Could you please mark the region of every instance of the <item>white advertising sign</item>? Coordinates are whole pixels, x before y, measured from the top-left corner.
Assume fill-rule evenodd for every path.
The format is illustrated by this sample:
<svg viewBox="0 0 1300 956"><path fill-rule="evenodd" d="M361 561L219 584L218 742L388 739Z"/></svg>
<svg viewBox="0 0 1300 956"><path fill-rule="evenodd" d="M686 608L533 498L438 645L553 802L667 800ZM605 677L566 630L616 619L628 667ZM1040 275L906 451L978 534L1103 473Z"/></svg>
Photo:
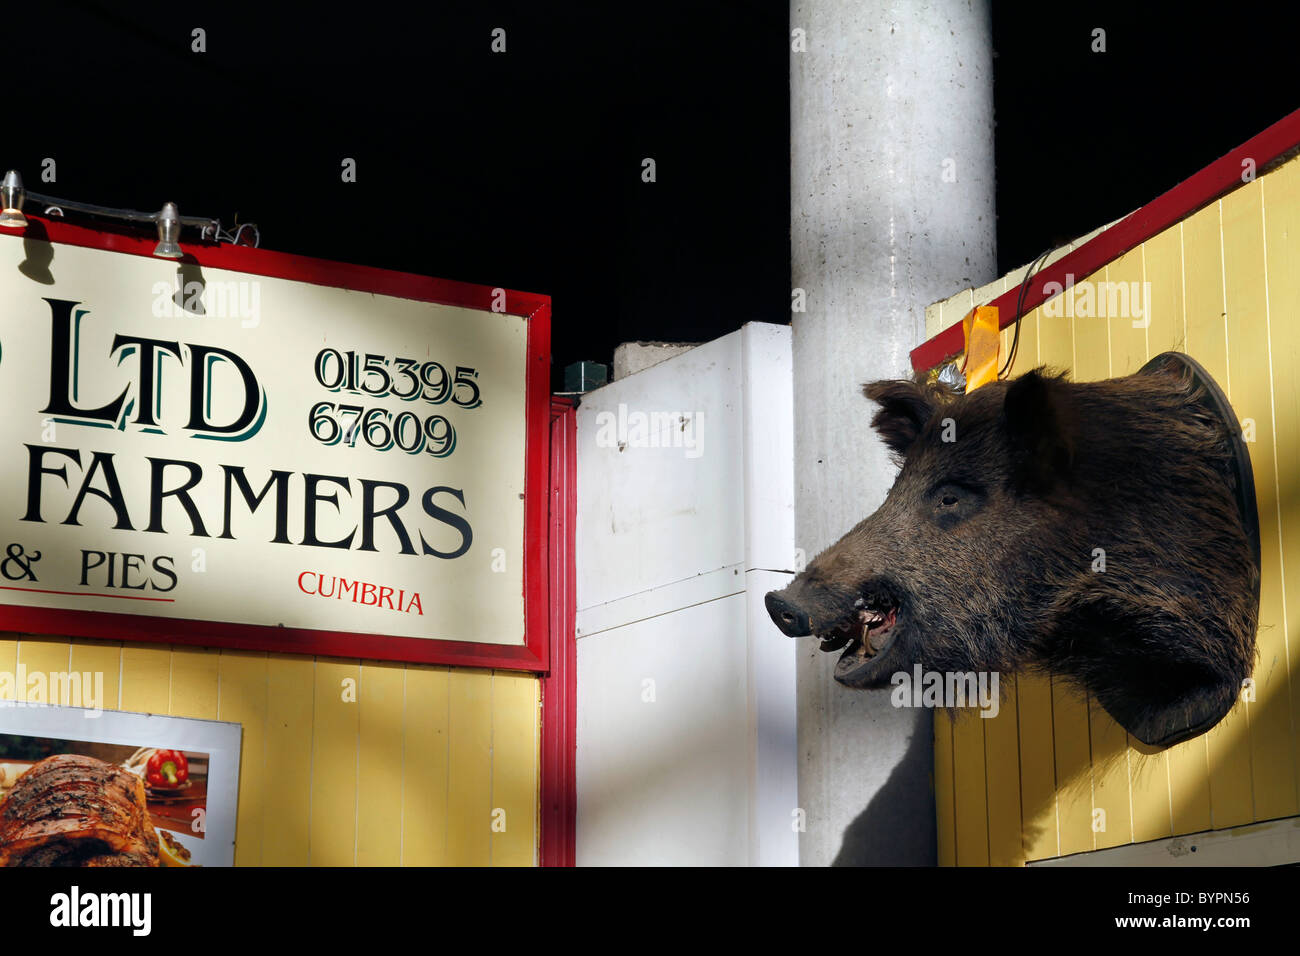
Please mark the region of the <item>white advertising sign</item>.
<svg viewBox="0 0 1300 956"><path fill-rule="evenodd" d="M0 460L0 604L479 643L523 644L526 319L516 315L456 307L135 256L0 234Z"/></svg>

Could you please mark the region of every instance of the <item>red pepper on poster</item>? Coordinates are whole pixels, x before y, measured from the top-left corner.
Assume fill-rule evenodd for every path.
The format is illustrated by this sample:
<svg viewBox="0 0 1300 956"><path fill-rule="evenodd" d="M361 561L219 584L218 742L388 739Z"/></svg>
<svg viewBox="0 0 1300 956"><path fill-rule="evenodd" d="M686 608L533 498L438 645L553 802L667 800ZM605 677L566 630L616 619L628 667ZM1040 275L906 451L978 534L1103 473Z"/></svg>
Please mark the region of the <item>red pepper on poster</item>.
<svg viewBox="0 0 1300 956"><path fill-rule="evenodd" d="M182 752L171 750L156 750L150 758L146 768L146 780L149 785L156 787L178 787L186 781L189 775L188 762Z"/></svg>

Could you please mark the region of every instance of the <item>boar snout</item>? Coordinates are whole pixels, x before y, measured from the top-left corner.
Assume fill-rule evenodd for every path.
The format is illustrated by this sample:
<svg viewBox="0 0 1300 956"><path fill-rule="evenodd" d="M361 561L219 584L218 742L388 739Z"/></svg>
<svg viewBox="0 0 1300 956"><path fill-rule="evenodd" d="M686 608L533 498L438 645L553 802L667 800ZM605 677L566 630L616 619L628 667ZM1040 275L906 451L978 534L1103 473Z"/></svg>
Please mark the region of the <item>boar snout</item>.
<svg viewBox="0 0 1300 956"><path fill-rule="evenodd" d="M811 635L811 626L808 614L795 606L777 592L773 591L766 594L765 603L769 614L775 624L788 637L802 637Z"/></svg>
<svg viewBox="0 0 1300 956"><path fill-rule="evenodd" d="M841 683L853 687L883 686L889 675L896 655L892 653L904 616L903 590L890 579L880 574L870 574L856 587L826 586L801 574L783 590L769 592L765 598L765 605L774 624L786 636L796 638L816 635L820 640L820 650L824 652L842 652L835 666L834 678Z"/></svg>

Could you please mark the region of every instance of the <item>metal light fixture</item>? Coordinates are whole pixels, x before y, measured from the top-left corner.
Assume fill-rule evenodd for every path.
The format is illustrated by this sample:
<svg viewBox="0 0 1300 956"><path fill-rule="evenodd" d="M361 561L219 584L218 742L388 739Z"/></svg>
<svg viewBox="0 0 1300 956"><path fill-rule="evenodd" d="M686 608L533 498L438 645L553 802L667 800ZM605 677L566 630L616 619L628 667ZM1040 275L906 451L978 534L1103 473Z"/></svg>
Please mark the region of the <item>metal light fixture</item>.
<svg viewBox="0 0 1300 956"><path fill-rule="evenodd" d="M3 181L0 181L0 227L24 229L29 223L22 211L25 197L25 192L21 177L16 171L10 170L4 176Z"/></svg>
<svg viewBox="0 0 1300 956"><path fill-rule="evenodd" d="M43 209L46 216L56 215L61 219L69 212L131 223L153 223L156 227L159 241L151 254L160 258L181 259L184 255L178 241L183 227L197 228L202 242L241 244L240 237L245 228L252 232L254 248L260 245L260 234L255 224L242 224L233 236L222 227L220 220L204 217L181 216L175 203L167 202L159 212L152 213L102 206L26 191L19 173L11 169L0 181L0 227L22 229L30 224L22 211L25 200L29 200Z"/></svg>
<svg viewBox="0 0 1300 956"><path fill-rule="evenodd" d="M181 229L181 222L177 207L174 203L168 202L157 215L157 226L159 241L153 252L153 256L172 259L181 259L183 254L178 242Z"/></svg>

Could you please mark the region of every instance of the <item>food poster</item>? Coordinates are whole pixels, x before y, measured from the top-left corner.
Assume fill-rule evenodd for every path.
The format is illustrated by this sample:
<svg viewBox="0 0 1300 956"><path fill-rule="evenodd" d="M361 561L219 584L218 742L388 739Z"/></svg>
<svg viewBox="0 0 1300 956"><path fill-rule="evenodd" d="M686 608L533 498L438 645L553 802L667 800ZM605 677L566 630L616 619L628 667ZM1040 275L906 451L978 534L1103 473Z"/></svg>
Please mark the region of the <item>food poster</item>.
<svg viewBox="0 0 1300 956"><path fill-rule="evenodd" d="M60 867L175 867L232 865L240 726L220 722L102 711L0 701L0 865Z"/></svg>

